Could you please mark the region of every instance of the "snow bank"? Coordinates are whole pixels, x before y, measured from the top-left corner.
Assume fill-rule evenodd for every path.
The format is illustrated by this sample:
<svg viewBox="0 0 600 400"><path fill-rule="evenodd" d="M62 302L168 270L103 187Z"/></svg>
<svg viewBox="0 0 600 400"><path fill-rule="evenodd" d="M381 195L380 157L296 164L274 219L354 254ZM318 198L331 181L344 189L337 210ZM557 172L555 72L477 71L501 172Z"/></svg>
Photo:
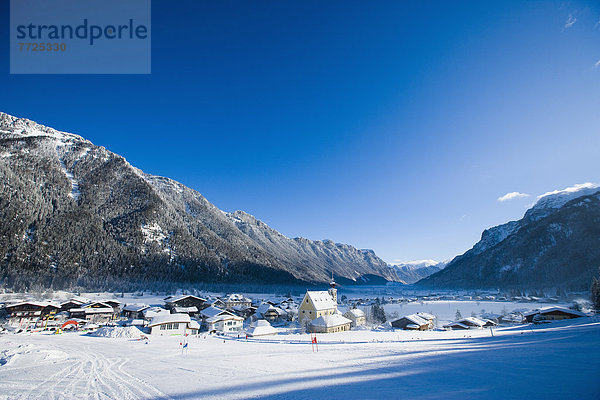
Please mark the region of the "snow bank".
<svg viewBox="0 0 600 400"><path fill-rule="evenodd" d="M141 330L133 326L127 327L103 327L92 333L90 333L90 336L102 337L119 338L132 338L137 339L141 338L144 334Z"/></svg>

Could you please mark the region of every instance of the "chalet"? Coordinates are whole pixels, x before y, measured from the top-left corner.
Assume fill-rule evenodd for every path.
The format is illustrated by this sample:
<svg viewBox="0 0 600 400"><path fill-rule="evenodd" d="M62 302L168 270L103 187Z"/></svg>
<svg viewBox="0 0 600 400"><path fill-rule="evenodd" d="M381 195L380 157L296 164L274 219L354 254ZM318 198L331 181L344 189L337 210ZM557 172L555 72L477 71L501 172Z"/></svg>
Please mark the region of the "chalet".
<svg viewBox="0 0 600 400"><path fill-rule="evenodd" d="M278 330L272 327L268 321L260 319L254 322L246 331L247 336L252 337L263 336L274 335L278 334Z"/></svg>
<svg viewBox="0 0 600 400"><path fill-rule="evenodd" d="M195 307L198 311L203 309L207 307L206 303L206 299L191 295L182 295L180 296L170 296L164 299L165 301L165 307L170 310L174 309L176 307Z"/></svg>
<svg viewBox="0 0 600 400"><path fill-rule="evenodd" d="M78 296L76 296L60 304L61 308L60 311L68 311L73 308L80 308L81 306L90 302L90 300L86 298Z"/></svg>
<svg viewBox="0 0 600 400"><path fill-rule="evenodd" d="M478 318L474 317L468 317L451 323L443 326L446 329L454 329L452 330L461 329L472 329L488 327L497 325L493 321L489 320L482 320Z"/></svg>
<svg viewBox="0 0 600 400"><path fill-rule="evenodd" d="M416 314L411 314L406 316L402 317L391 322L392 327L397 329L412 330L417 330L421 331L433 329L433 320L428 320Z"/></svg>
<svg viewBox="0 0 600 400"><path fill-rule="evenodd" d="M122 312L125 317L131 319L143 319L144 317L144 310L148 309L149 307L148 305L142 304L128 304L123 307L123 311Z"/></svg>
<svg viewBox="0 0 600 400"><path fill-rule="evenodd" d="M148 326L152 335L162 336L181 335L194 335L198 333L200 326L198 322L192 319L186 314L165 314L154 317L151 321Z"/></svg>
<svg viewBox="0 0 600 400"><path fill-rule="evenodd" d="M252 300L240 294L230 294L230 295L226 297L223 301L225 303L225 307L228 309L232 309L237 306L249 307L252 306Z"/></svg>
<svg viewBox="0 0 600 400"><path fill-rule="evenodd" d="M263 303L257 308L256 312L257 316L270 322L280 321L284 319L288 315L285 311L278 307L276 307L268 303Z"/></svg>
<svg viewBox="0 0 600 400"><path fill-rule="evenodd" d="M60 310L60 305L45 301L24 301L7 305L5 307L6 312L12 320L21 319L41 319L46 317L51 314L53 315Z"/></svg>
<svg viewBox="0 0 600 400"><path fill-rule="evenodd" d="M306 320L311 321L325 315L333 315L337 313L337 289L335 289L335 283L331 282L331 288L327 291L307 291L298 310L298 318L301 325Z"/></svg>
<svg viewBox="0 0 600 400"><path fill-rule="evenodd" d="M569 319L577 318L586 316L584 313L562 307L546 307L526 313L523 316L527 322L531 322L540 320L547 321Z"/></svg>
<svg viewBox="0 0 600 400"><path fill-rule="evenodd" d="M115 318L118 314L112 306L104 302L97 301L82 305L78 308L71 308L69 311L71 318L78 318L93 322L94 323L104 323L109 321Z"/></svg>
<svg viewBox="0 0 600 400"><path fill-rule="evenodd" d="M120 307L121 303L119 301L112 299L108 300L102 300L102 304L103 303L112 307L115 312L118 313L120 312Z"/></svg>
<svg viewBox="0 0 600 400"><path fill-rule="evenodd" d="M209 332L226 333L238 332L242 331L243 325L243 318L236 315L228 311L225 311L213 317L207 319L206 322Z"/></svg>
<svg viewBox="0 0 600 400"><path fill-rule="evenodd" d="M324 314L315 319L311 321L309 327L309 331L315 333L331 333L345 331L349 331L351 326L352 321L338 313L332 314Z"/></svg>
<svg viewBox="0 0 600 400"><path fill-rule="evenodd" d="M366 324L366 316L364 312L360 309L356 308L352 308L342 315L352 321L351 326L351 327L355 328L353 327L361 326Z"/></svg>
<svg viewBox="0 0 600 400"><path fill-rule="evenodd" d="M222 300L217 298L211 301L207 301L206 304L206 306L210 306L221 309L225 309L226 308L226 304Z"/></svg>

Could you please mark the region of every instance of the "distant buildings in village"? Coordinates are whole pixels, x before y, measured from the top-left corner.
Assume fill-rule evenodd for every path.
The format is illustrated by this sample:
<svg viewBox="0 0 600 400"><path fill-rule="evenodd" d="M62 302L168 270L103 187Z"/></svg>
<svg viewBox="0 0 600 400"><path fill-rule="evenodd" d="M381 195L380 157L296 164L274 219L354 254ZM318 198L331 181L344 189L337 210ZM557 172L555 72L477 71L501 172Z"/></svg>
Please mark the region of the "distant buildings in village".
<svg viewBox="0 0 600 400"><path fill-rule="evenodd" d="M143 304L137 303L121 304L116 298L91 300L81 296L75 296L63 302L26 300L0 305L0 319L3 312L11 328L18 331L80 327L87 328L103 325L131 325L144 329L148 334L161 336L178 335L193 335L203 332L219 334L235 334L256 337L278 334L281 327L315 333L333 333L359 329L368 323L370 305L397 303L398 299L353 299L342 305L343 314L338 307L337 284L332 280L329 290L317 291L307 290L300 301L289 296L275 302L271 299L253 300L241 294L231 294L221 297L201 297L190 294L181 294L165 297L161 304ZM510 324L526 322L538 323L584 316L581 312L561 307L546 307L526 313L516 312L497 315L482 312L479 318L472 316L444 324L442 328L450 330L491 328L497 324ZM438 326L435 316L429 313L418 312L389 320L382 328L420 331L431 330Z"/></svg>

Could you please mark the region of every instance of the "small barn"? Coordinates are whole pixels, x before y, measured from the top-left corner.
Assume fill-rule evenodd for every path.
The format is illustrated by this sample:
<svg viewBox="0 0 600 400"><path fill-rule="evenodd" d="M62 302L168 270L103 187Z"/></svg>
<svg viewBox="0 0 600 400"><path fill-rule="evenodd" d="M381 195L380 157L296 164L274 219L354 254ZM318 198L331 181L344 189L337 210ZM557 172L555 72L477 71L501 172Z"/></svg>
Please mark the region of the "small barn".
<svg viewBox="0 0 600 400"><path fill-rule="evenodd" d="M144 317L144 310L148 309L149 307L148 305L142 304L128 304L123 307L122 315L126 317L126 318L133 319L143 319Z"/></svg>
<svg viewBox="0 0 600 400"><path fill-rule="evenodd" d="M586 316L584 313L566 308L562 307L546 307L523 314L527 322L531 322L539 320L549 321L558 320L578 318Z"/></svg>
<svg viewBox="0 0 600 400"><path fill-rule="evenodd" d="M152 335L162 336L181 335L194 335L198 333L200 326L198 322L192 319L186 314L165 314L154 317L148 326Z"/></svg>
<svg viewBox="0 0 600 400"><path fill-rule="evenodd" d="M353 327L361 326L366 324L366 317L365 312L360 309L356 308L352 308L342 315L352 321L351 326L351 327L355 328Z"/></svg>
<svg viewBox="0 0 600 400"><path fill-rule="evenodd" d="M432 321L427 320L416 314L411 314L406 316L402 317L391 322L392 327L397 329L410 330L417 330L421 331L433 329L433 325Z"/></svg>
<svg viewBox="0 0 600 400"><path fill-rule="evenodd" d="M274 335L278 334L278 330L272 327L268 321L263 319L255 321L246 331L246 334L251 337L264 336Z"/></svg>
<svg viewBox="0 0 600 400"><path fill-rule="evenodd" d="M340 314L334 313L336 314L323 315L311 321L309 325L309 331L313 333L332 333L336 332L349 331L351 326L352 321L345 317Z"/></svg>

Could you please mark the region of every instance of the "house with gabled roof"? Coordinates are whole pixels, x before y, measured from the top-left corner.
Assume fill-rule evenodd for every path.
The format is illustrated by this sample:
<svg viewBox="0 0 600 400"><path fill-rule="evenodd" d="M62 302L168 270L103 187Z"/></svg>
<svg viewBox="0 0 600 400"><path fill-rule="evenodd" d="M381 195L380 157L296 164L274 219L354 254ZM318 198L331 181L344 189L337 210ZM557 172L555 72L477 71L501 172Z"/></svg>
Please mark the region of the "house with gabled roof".
<svg viewBox="0 0 600 400"><path fill-rule="evenodd" d="M152 335L164 336L179 335L193 335L197 334L200 327L199 323L197 321L193 320L186 314L163 314L153 318L148 325Z"/></svg>
<svg viewBox="0 0 600 400"><path fill-rule="evenodd" d="M309 327L309 331L315 333L330 333L346 331L350 330L352 321L349 319L336 312L332 314L324 314L315 319L311 321Z"/></svg>
<svg viewBox="0 0 600 400"><path fill-rule="evenodd" d="M187 308L196 307L196 313L200 310L207 307L205 304L207 300L196 296L190 295L181 295L177 296L170 296L164 299L166 308L172 311L175 307L182 308Z"/></svg>
<svg viewBox="0 0 600 400"><path fill-rule="evenodd" d="M392 327L397 329L412 330L418 330L422 331L432 329L433 327L433 321L428 320L422 317L417 314L411 314L397 319L391 322Z"/></svg>
<svg viewBox="0 0 600 400"><path fill-rule="evenodd" d="M350 309L345 313L342 315L352 321L351 327L355 327L365 325L366 323L366 317L365 313L361 309L355 308L354 309Z"/></svg>
<svg viewBox="0 0 600 400"><path fill-rule="evenodd" d="M238 332L242 331L244 319L228 311L224 311L213 317L206 319L207 328L209 332L227 333Z"/></svg>
<svg viewBox="0 0 600 400"><path fill-rule="evenodd" d="M586 316L584 313L566 308L557 306L555 307L546 307L539 309L523 314L527 322L531 322L539 320L549 321L554 320L570 319L582 317Z"/></svg>

